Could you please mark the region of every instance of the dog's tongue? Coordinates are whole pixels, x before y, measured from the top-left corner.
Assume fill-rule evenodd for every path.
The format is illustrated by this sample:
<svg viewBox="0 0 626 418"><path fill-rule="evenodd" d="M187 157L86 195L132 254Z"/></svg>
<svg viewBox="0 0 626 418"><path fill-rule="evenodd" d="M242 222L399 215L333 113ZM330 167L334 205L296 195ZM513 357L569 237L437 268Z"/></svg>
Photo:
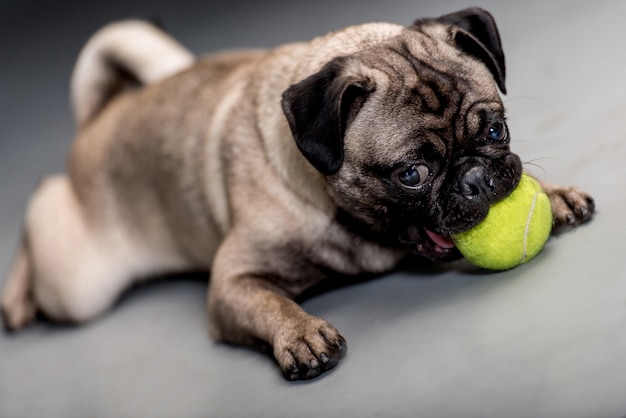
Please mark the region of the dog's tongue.
<svg viewBox="0 0 626 418"><path fill-rule="evenodd" d="M455 247L455 245L453 241L450 237L446 237L435 233L427 229L424 229L429 238L435 243L435 244L443 249L450 249Z"/></svg>

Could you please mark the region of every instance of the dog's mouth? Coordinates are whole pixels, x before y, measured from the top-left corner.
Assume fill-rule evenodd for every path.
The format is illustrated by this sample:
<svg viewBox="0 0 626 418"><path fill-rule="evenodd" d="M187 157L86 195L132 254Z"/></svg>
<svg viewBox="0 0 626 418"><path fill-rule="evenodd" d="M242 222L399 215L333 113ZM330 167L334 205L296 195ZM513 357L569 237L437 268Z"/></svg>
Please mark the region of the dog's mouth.
<svg viewBox="0 0 626 418"><path fill-rule="evenodd" d="M408 228L407 233L413 252L421 256L436 262L447 261L451 261L460 258L461 254L456 247L451 237L439 234L423 227L412 226Z"/></svg>

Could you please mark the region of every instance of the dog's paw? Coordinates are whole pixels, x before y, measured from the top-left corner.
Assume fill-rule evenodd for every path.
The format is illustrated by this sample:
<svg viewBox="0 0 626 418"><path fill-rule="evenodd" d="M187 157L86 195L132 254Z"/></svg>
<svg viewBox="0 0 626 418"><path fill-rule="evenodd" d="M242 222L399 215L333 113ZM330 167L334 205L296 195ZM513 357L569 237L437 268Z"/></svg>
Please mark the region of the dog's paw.
<svg viewBox="0 0 626 418"><path fill-rule="evenodd" d="M5 331L16 331L24 327L30 323L35 319L37 311L37 307L33 296L30 267L26 257L25 251L21 250L15 260L10 273L2 289L2 293L0 296L0 314Z"/></svg>
<svg viewBox="0 0 626 418"><path fill-rule="evenodd" d="M4 293L0 302L0 314L3 326L6 331L11 332L19 330L27 325L35 319L37 309L31 298L26 295L14 295L6 292Z"/></svg>
<svg viewBox="0 0 626 418"><path fill-rule="evenodd" d="M553 213L554 230L558 232L558 230L564 227L574 227L590 220L595 210L595 204L593 198L588 194L579 188L560 186L549 184L544 184L543 188L550 200Z"/></svg>
<svg viewBox="0 0 626 418"><path fill-rule="evenodd" d="M311 316L293 326L281 330L274 340L274 355L286 378L290 380L311 379L336 366L338 362L347 352L346 340L325 320Z"/></svg>

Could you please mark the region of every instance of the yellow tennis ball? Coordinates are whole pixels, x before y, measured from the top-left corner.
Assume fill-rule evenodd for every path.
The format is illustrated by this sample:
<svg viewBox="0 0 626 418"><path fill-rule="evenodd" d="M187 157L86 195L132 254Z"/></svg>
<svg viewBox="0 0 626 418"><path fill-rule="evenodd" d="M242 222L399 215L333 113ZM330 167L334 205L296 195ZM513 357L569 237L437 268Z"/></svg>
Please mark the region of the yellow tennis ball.
<svg viewBox="0 0 626 418"><path fill-rule="evenodd" d="M550 201L538 182L530 176L524 174L518 185L508 197L492 205L487 216L480 224L469 230L453 236L454 243L467 260L480 267L492 270L507 270L529 261L541 251L549 237L552 226L552 214Z"/></svg>

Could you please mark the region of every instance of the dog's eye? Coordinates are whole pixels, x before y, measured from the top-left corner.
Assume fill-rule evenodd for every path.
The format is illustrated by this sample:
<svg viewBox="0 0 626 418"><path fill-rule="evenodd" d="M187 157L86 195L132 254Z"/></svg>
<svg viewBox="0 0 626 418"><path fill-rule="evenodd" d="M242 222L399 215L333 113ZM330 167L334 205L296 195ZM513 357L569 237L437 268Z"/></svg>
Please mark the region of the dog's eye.
<svg viewBox="0 0 626 418"><path fill-rule="evenodd" d="M496 142L503 142L507 140L508 136L508 131L506 125L502 122L496 122L491 124L488 130L487 137L490 140Z"/></svg>
<svg viewBox="0 0 626 418"><path fill-rule="evenodd" d="M425 165L416 164L412 164L396 172L395 178L400 185L404 187L414 189L425 183L428 178L430 174L429 168Z"/></svg>

